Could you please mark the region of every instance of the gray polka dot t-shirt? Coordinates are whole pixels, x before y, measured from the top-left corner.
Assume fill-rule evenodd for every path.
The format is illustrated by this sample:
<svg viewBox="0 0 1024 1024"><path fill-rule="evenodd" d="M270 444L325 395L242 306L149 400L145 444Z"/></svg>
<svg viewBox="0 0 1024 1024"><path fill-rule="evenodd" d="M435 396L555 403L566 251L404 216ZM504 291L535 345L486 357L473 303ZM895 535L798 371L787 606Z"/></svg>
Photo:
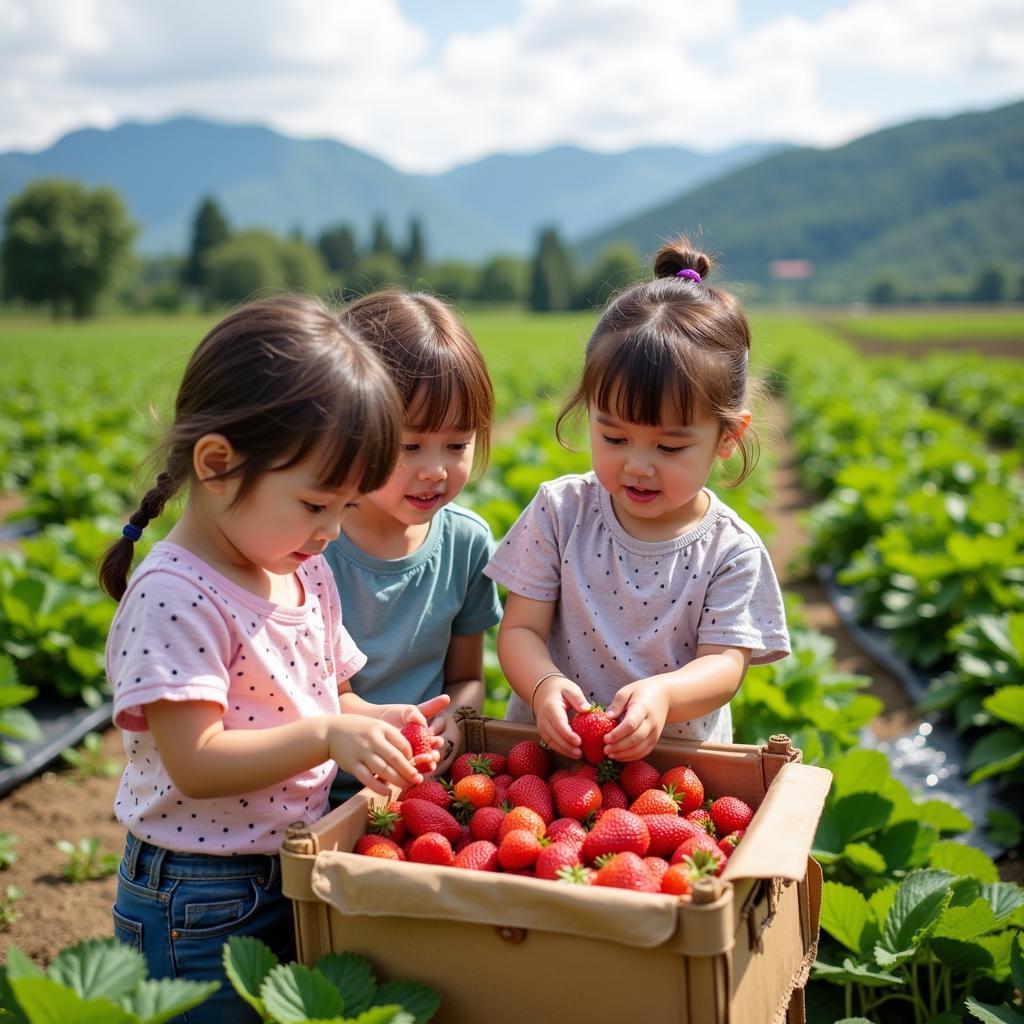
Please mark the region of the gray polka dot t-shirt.
<svg viewBox="0 0 1024 1024"><path fill-rule="evenodd" d="M781 660L790 650L781 593L768 553L755 531L709 490L710 506L702 520L688 533L668 541L646 542L629 535L617 521L608 492L589 474L564 476L544 484L502 542L484 572L512 592L534 600L557 602L548 644L553 662L593 700L607 705L622 686L641 678L672 671L692 661L700 643L750 648L752 665ZM691 722L667 724L662 736L732 743L731 714L728 705ZM529 704L513 693L505 716L512 721L532 722Z"/></svg>
<svg viewBox="0 0 1024 1024"><path fill-rule="evenodd" d="M338 680L348 679L366 660L342 625L340 602L332 573L321 556L307 560L296 572L304 591L304 603L297 608L272 604L247 591L180 546L165 541L157 543L135 571L112 624L106 648L106 669L114 699L114 723L121 728L128 761L115 802L115 815L135 836L175 851L214 854L277 853L289 822L316 820L328 810L328 791L337 769L332 760L269 787L228 797L192 799L177 790L167 773L146 720L146 705L158 700L207 701L221 705L225 729L264 729L315 715L339 713Z"/></svg>

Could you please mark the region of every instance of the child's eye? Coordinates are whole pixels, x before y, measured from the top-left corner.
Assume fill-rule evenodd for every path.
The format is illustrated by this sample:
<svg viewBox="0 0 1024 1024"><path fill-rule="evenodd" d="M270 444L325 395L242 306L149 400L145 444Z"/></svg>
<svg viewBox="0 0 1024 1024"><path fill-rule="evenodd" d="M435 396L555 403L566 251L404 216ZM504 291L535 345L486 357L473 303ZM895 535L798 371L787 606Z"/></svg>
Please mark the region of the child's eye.
<svg viewBox="0 0 1024 1024"><path fill-rule="evenodd" d="M413 443L403 444L401 445L401 449L403 452L410 453L417 451L421 447L417 444Z"/></svg>
<svg viewBox="0 0 1024 1024"><path fill-rule="evenodd" d="M611 445L621 445L626 443L626 439L618 437L611 437L606 435L602 435L602 439L607 443Z"/></svg>
<svg viewBox="0 0 1024 1024"><path fill-rule="evenodd" d="M676 447L665 445L659 445L659 450L668 454L674 454L684 450L689 446L676 446Z"/></svg>
<svg viewBox="0 0 1024 1024"><path fill-rule="evenodd" d="M349 502L344 505L345 510L357 510L362 506L357 502Z"/></svg>
<svg viewBox="0 0 1024 1024"><path fill-rule="evenodd" d="M469 449L470 442L459 442L455 443L448 444L449 449L456 452L463 452Z"/></svg>
<svg viewBox="0 0 1024 1024"><path fill-rule="evenodd" d="M321 513L325 510L326 506L321 504L317 504L303 501L302 504L305 506L306 510L313 514L317 514Z"/></svg>

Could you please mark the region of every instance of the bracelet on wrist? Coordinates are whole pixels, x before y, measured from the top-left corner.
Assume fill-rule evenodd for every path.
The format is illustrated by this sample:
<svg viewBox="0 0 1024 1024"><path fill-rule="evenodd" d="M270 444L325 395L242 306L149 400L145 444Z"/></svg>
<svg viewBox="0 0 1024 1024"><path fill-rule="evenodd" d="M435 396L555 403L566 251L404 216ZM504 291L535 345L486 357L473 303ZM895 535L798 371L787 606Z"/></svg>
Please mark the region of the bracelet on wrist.
<svg viewBox="0 0 1024 1024"><path fill-rule="evenodd" d="M534 713L534 704L537 693L541 684L549 678L563 676L563 674L559 671L552 671L541 676L534 685L531 695L530 705L531 713Z"/></svg>

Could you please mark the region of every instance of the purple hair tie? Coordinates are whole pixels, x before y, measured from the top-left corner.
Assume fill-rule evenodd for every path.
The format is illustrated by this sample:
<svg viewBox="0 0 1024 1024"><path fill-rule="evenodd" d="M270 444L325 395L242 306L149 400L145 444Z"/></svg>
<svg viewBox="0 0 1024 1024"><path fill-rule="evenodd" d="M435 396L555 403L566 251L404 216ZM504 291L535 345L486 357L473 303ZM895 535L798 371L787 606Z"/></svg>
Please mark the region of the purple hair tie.
<svg viewBox="0 0 1024 1024"><path fill-rule="evenodd" d="M676 276L679 278L683 278L691 280L695 282L700 283L702 279L700 274L695 270L688 267L677 272Z"/></svg>

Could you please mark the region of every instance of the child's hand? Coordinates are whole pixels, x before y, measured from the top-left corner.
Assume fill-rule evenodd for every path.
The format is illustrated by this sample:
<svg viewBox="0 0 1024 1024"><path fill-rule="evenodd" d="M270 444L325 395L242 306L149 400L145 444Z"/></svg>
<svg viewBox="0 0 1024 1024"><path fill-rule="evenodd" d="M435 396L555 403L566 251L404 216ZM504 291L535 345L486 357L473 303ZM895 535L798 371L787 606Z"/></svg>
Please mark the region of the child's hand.
<svg viewBox="0 0 1024 1024"><path fill-rule="evenodd" d="M443 712L450 702L449 694L442 694L418 705L404 704L396 704L384 706L381 712L381 720L393 725L400 730L405 726L412 723L422 726L433 734L431 742L433 748L429 753L421 754L414 758L415 764L424 775L436 773L444 745L444 739L437 735L436 725L438 718L429 724L427 719L435 716L444 717Z"/></svg>
<svg viewBox="0 0 1024 1024"><path fill-rule="evenodd" d="M569 725L567 711L570 707L577 711L583 711L590 707L590 703L577 685L565 677L557 675L544 680L534 693L533 710L540 739L553 749L565 756L575 759L583 754L579 738Z"/></svg>
<svg viewBox="0 0 1024 1024"><path fill-rule="evenodd" d="M651 680L639 680L621 688L605 712L613 719L619 719L618 724L605 738L606 756L618 761L636 761L647 755L657 743L665 726L670 707L669 696L661 685Z"/></svg>
<svg viewBox="0 0 1024 1024"><path fill-rule="evenodd" d="M455 759L457 746L461 738L461 731L454 715L449 712L442 712L432 719L430 726L441 746L440 760L433 772L435 776L443 775Z"/></svg>
<svg viewBox="0 0 1024 1024"><path fill-rule="evenodd" d="M402 789L423 781L423 777L412 762L412 750L407 740L395 726L379 718L356 715L333 715L329 722L327 739L329 756L363 785L382 795L390 795L389 785Z"/></svg>

